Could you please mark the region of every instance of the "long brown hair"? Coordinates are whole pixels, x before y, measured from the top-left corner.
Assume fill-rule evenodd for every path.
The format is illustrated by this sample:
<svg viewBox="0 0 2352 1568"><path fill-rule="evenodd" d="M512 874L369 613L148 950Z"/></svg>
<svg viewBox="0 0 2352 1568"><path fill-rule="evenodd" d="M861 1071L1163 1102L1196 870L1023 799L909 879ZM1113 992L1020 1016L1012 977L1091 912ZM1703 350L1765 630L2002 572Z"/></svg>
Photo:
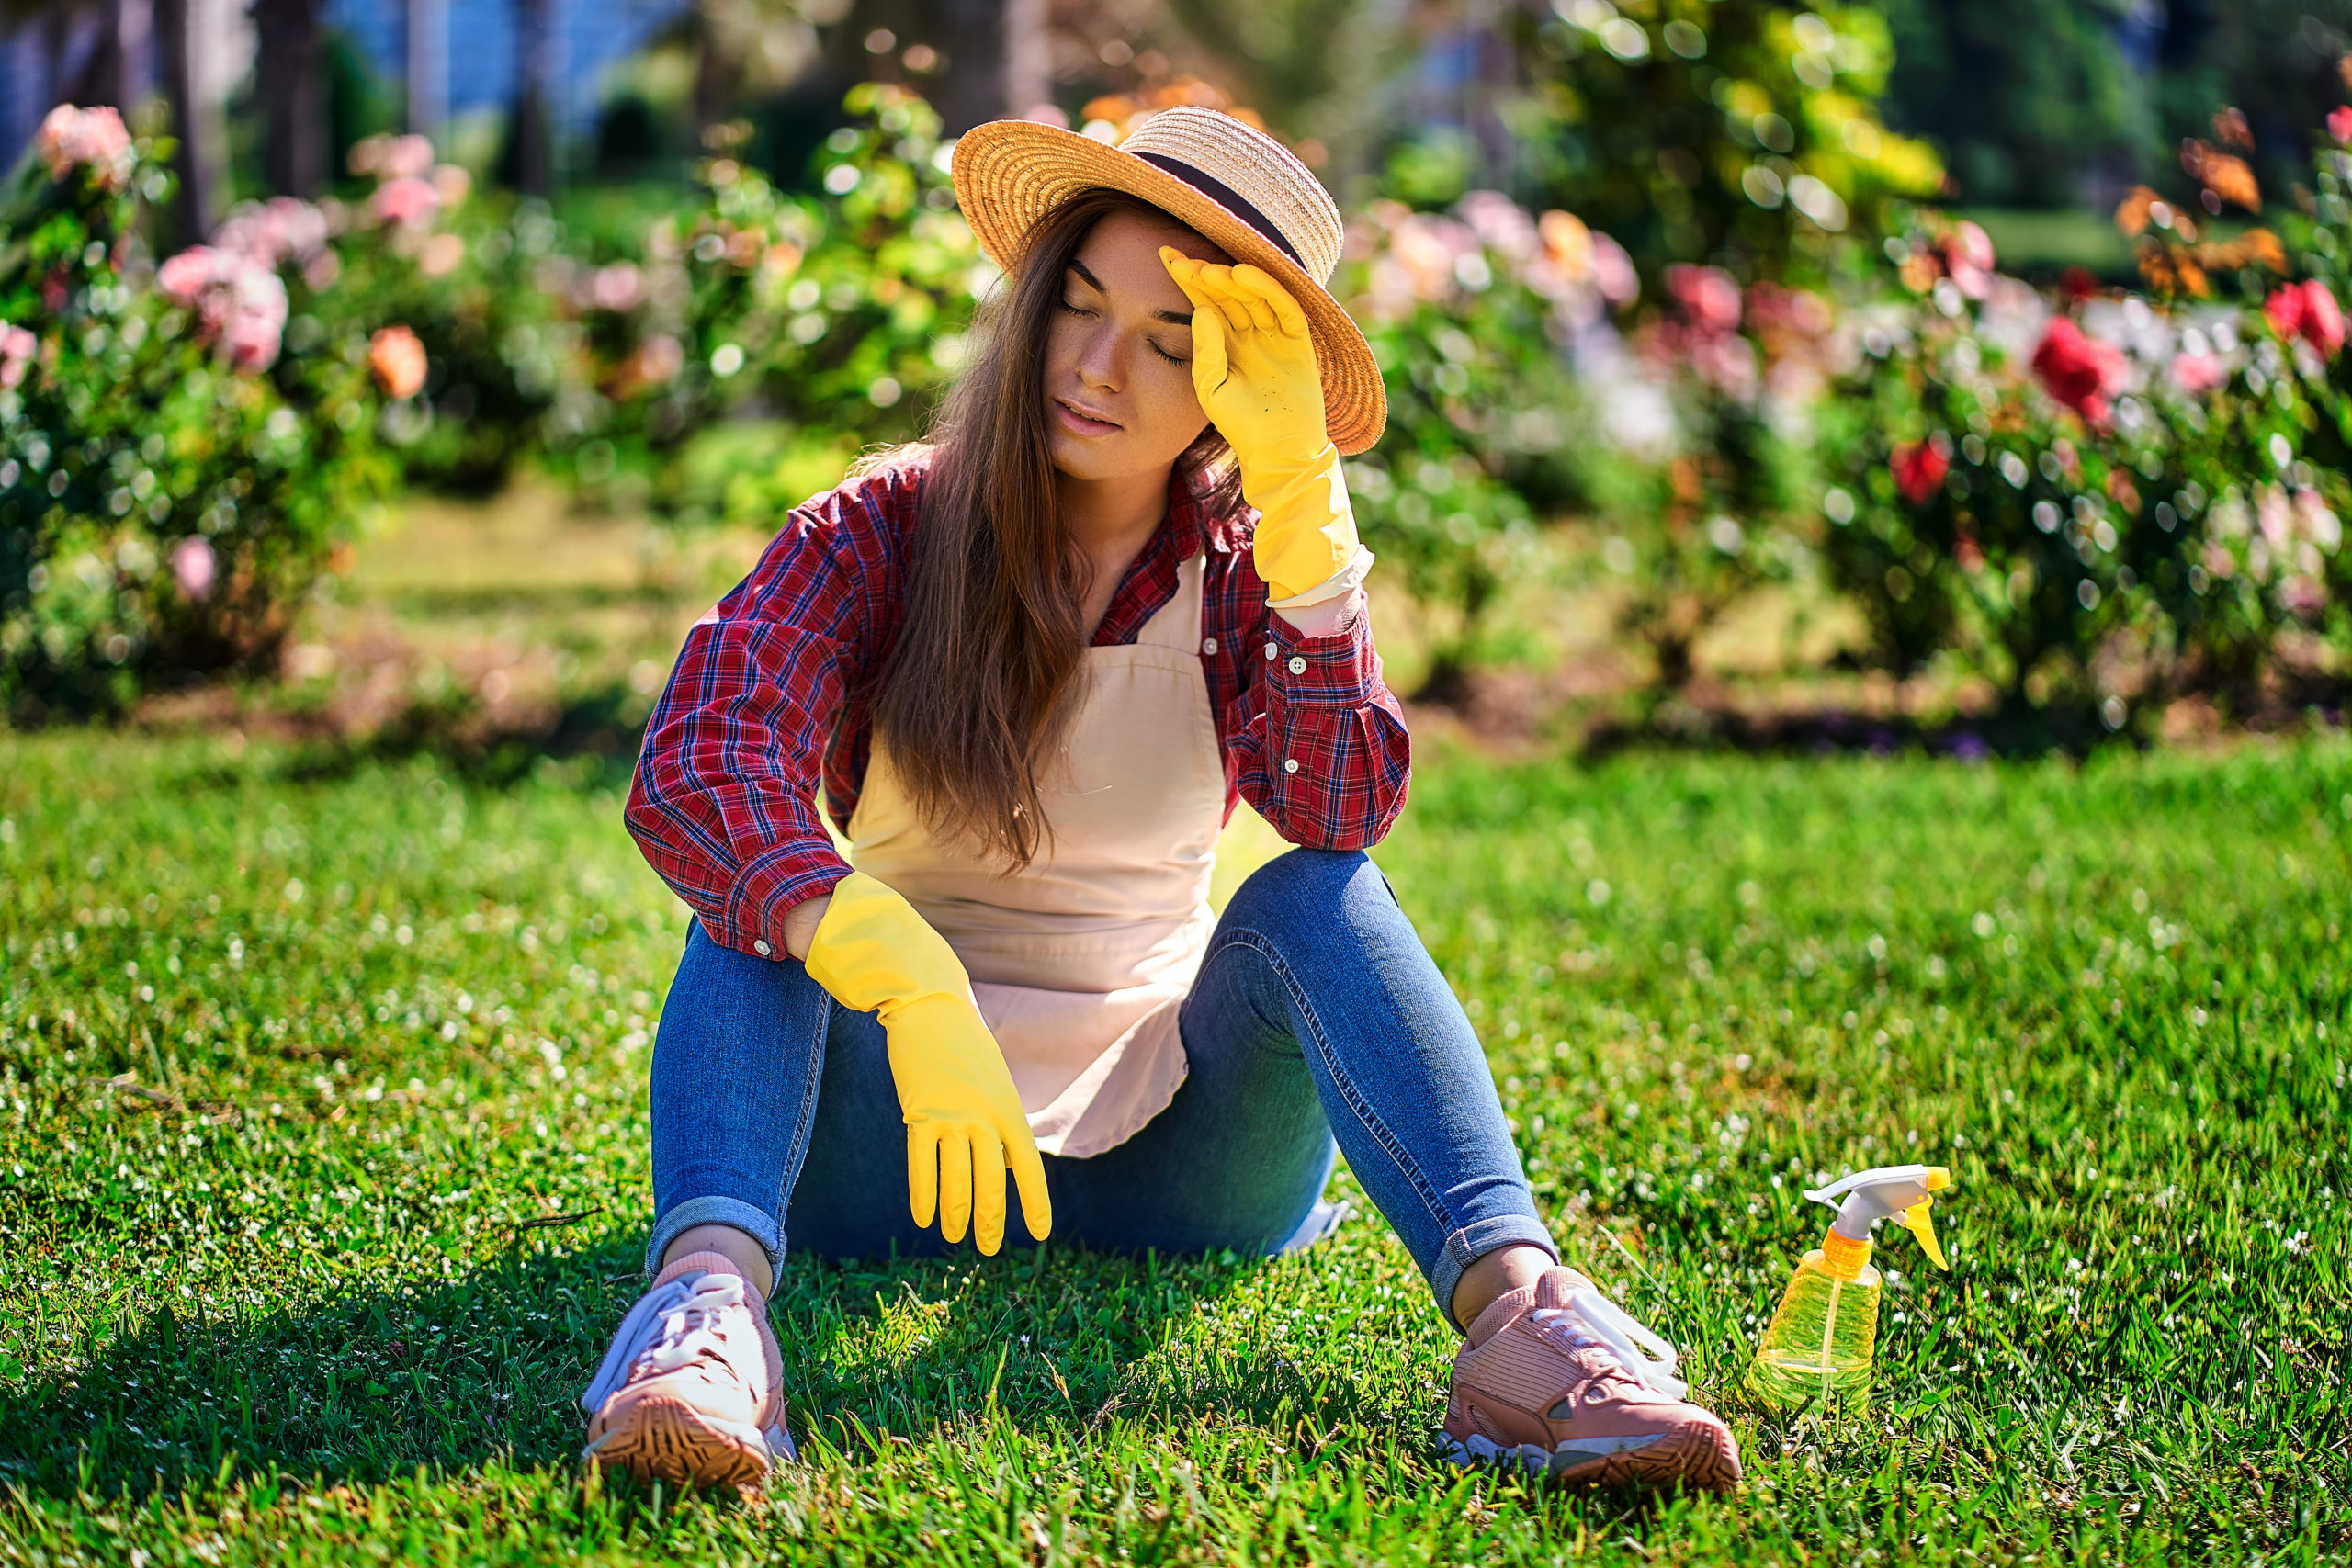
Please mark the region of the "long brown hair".
<svg viewBox="0 0 2352 1568"><path fill-rule="evenodd" d="M1119 211L1175 222L1160 209L1123 192L1096 188L1075 197L1039 223L1013 276L989 297L975 324L978 353L944 398L924 442L931 449L910 551L904 626L868 691L876 735L888 747L891 764L930 830L1004 861L1007 873L1027 867L1049 838L1039 785L1057 757L1081 691L1084 598L1091 565L1062 526L1048 433L1044 351L1069 265L1096 222ZM1209 425L1176 461L1186 481L1209 483L1213 516L1238 505L1238 479L1224 439Z"/></svg>

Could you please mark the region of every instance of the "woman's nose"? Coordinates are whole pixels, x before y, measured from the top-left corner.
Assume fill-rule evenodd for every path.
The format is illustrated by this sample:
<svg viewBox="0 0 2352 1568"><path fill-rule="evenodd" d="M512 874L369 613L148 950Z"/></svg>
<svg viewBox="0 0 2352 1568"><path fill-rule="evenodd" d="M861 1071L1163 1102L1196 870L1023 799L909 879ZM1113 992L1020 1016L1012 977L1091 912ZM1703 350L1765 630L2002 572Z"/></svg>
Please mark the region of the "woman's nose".
<svg viewBox="0 0 2352 1568"><path fill-rule="evenodd" d="M1121 381L1122 353L1118 333L1106 329L1089 333L1079 358L1078 367L1082 378L1091 384L1116 390Z"/></svg>

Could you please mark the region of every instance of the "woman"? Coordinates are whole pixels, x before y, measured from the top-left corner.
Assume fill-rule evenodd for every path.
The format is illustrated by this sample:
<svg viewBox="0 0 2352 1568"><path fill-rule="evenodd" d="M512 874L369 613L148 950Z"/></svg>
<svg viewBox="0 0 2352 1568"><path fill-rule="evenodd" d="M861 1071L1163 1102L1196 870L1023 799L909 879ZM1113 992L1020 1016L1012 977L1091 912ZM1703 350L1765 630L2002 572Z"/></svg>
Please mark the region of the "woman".
<svg viewBox="0 0 2352 1568"><path fill-rule="evenodd" d="M1342 236L1330 197L1279 144L1227 116L1186 107L1154 117L1119 149L1026 121L986 124L960 140L953 171L965 214L1010 281L933 434L796 510L752 574L694 627L649 728L627 819L648 859L696 913L652 1058L653 1288L628 1314L587 1394L590 1460L677 1482L758 1485L790 1448L766 1298L787 1244L828 1257L933 1256L964 1240L994 1254L1017 1201L1024 1231L1105 1247L1281 1252L1317 1241L1340 1217L1320 1200L1337 1147L1428 1276L1438 1307L1462 1333L1444 1430L1454 1459L1507 1457L1566 1480L1733 1485L1736 1448L1718 1419L1682 1400L1671 1350L1566 1268L1538 1218L1475 1032L1364 850L1382 837L1404 800L1409 743L1374 649L1340 457L1373 445L1385 414L1370 349L1326 289ZM1243 797L1296 848L1254 874L1217 919L1205 902L1217 831ZM814 813L818 784L853 850L845 864Z"/></svg>

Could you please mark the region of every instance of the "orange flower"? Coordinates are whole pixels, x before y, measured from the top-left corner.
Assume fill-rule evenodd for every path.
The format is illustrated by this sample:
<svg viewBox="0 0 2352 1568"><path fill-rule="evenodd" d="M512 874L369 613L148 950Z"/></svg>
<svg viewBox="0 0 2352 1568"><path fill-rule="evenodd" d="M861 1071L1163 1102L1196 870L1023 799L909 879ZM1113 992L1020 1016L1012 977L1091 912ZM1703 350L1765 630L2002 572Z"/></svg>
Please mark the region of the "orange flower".
<svg viewBox="0 0 2352 1568"><path fill-rule="evenodd" d="M2184 171L2221 199L2252 210L2258 210L2261 201L2258 185L2251 169L2244 160L2220 152L2202 141L2188 139L2182 143L2180 158Z"/></svg>
<svg viewBox="0 0 2352 1568"><path fill-rule="evenodd" d="M399 400L413 398L422 389L427 375L428 360L425 349L413 332L404 324L380 328L370 336L368 366L377 383L386 394Z"/></svg>
<svg viewBox="0 0 2352 1568"><path fill-rule="evenodd" d="M2143 185L2133 186L2116 209L2115 220L2118 228L2128 237L2136 238L2147 229L2152 221L2152 210L2163 203L2162 196L2150 187Z"/></svg>

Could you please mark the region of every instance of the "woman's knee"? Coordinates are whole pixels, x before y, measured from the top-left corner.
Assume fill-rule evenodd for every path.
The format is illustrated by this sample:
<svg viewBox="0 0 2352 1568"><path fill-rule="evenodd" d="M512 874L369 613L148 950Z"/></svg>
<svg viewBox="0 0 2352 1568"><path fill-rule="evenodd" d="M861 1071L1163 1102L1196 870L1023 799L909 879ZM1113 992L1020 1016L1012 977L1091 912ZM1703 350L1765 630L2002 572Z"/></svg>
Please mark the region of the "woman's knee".
<svg viewBox="0 0 2352 1568"><path fill-rule="evenodd" d="M1394 895L1382 873L1364 852L1294 848L1255 870L1235 893L1225 910L1225 921L1271 932L1286 929L1328 935L1334 928L1389 921L1400 915Z"/></svg>

